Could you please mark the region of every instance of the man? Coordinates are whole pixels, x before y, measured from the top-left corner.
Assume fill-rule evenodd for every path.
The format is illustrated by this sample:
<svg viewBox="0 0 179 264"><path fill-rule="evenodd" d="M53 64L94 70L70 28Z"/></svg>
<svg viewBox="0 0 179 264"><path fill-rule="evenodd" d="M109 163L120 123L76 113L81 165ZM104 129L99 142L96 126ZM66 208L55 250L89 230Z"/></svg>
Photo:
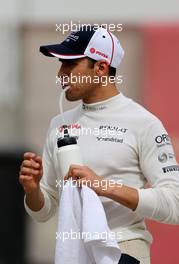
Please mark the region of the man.
<svg viewBox="0 0 179 264"><path fill-rule="evenodd" d="M63 88L70 87L66 92L66 98L70 101L82 100L82 103L73 109L63 114L69 129L73 127L78 140L85 166L71 165L65 180L71 177L80 184L85 180L91 182L90 187L99 195L105 210L109 226L115 233L120 233L119 244L122 251L140 260L140 263L150 264L150 246L152 238L145 225L144 218L150 218L164 223L179 224L179 168L177 164L171 142L163 125L156 117L141 106L118 91L115 84L111 79L114 79L116 69L120 63L124 53L120 43L114 35L102 28L97 29L93 27L70 34L61 44L43 46L39 49L44 55L57 57L62 63L58 76L62 79ZM63 131L63 117L59 114L51 122L42 158L34 153L25 153L20 172L20 181L25 191L25 206L28 213L39 222L47 221L55 213L59 200L59 193L62 189L56 187L56 180L61 179L57 157L57 144L58 132ZM72 83L72 76L87 76L86 82L81 82L78 77L76 83ZM84 128L90 128L91 134L83 135L78 133ZM108 182L107 187L103 188L101 183L104 179ZM145 189L146 182L150 183L151 188ZM112 185L108 184L111 180L116 182ZM95 185L96 180L101 184ZM103 79L108 80L105 84Z"/></svg>

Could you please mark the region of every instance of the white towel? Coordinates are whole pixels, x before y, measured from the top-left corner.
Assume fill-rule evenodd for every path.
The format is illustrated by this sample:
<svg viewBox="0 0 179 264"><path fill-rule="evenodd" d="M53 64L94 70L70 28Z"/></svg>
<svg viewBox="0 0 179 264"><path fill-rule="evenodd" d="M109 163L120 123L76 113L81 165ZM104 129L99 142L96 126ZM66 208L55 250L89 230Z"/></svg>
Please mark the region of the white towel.
<svg viewBox="0 0 179 264"><path fill-rule="evenodd" d="M95 191L84 185L80 188L76 186L70 179L65 185L61 195L58 222L58 227L56 236L57 240L56 243L55 264L118 264L119 260L121 256L121 252L113 234L111 232L108 226L106 216L101 202Z"/></svg>

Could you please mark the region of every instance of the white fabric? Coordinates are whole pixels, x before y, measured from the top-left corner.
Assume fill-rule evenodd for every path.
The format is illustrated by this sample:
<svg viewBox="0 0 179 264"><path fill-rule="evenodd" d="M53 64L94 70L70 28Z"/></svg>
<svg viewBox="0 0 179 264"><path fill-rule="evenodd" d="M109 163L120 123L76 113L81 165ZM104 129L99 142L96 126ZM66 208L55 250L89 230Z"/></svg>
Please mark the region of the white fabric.
<svg viewBox="0 0 179 264"><path fill-rule="evenodd" d="M64 113L65 120L68 120L69 127L73 128L72 133L77 136L84 163L99 175L117 182L120 181L124 184L137 189L139 194L139 202L136 210L133 211L112 200L105 197L100 197L104 208L109 226L111 230L120 234L118 241L123 241L140 238L151 242L152 238L145 225L144 218L147 217L165 223L179 224L179 174L178 167L170 168L165 173L163 168L170 166L177 166L177 164L171 142L165 135L167 133L160 120L137 103L120 93L112 98L101 102L90 104L81 104L75 108ZM41 183L41 187L46 194L46 202L43 208L37 213L32 211L26 206L26 209L31 216L39 221L46 221L55 213L62 187L56 182L61 180L57 158L57 139L61 130L63 123L61 115L57 115L52 121L48 133L43 155L44 174ZM87 135L81 130L84 128L90 128L93 133L89 131ZM151 183L151 188L147 189L144 188L147 181Z"/></svg>
<svg viewBox="0 0 179 264"><path fill-rule="evenodd" d="M121 256L121 252L117 243L109 229L103 207L100 200L94 191L86 186L82 186L82 188L77 187L71 180L66 182L61 196L58 223L58 231L56 237L57 237L55 259L55 264L62 264L60 263L71 264L118 264L119 260Z"/></svg>
<svg viewBox="0 0 179 264"><path fill-rule="evenodd" d="M124 55L124 51L119 41L116 37L115 35L103 28L98 28L94 34L89 42L87 47L84 53L87 56L97 61L100 60L104 60L108 62L112 67L117 68L120 64Z"/></svg>

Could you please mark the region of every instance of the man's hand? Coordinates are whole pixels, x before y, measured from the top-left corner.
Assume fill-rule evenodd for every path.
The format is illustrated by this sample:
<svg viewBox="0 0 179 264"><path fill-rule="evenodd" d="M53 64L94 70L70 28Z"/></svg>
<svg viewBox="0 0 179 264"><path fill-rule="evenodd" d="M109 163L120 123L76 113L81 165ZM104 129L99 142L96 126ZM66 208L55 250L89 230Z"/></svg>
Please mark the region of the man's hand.
<svg viewBox="0 0 179 264"><path fill-rule="evenodd" d="M24 154L24 159L21 165L19 175L19 181L20 183L23 187L26 194L34 193L39 191L40 181L42 177L43 173L42 160L42 158L34 153L28 152Z"/></svg>
<svg viewBox="0 0 179 264"><path fill-rule="evenodd" d="M71 179L77 182L77 186L87 185L89 187L95 191L99 196L102 195L104 189L107 183L107 179L106 181L103 177L99 176L92 170L86 166L75 165L71 165L67 174L64 178L65 181L69 179L70 177Z"/></svg>
<svg viewBox="0 0 179 264"><path fill-rule="evenodd" d="M106 197L111 199L133 210L135 210L138 204L139 199L138 192L135 188L130 187L126 186L121 183L116 183L112 180L108 180L103 177L96 175L96 173L86 166L75 165L71 165L67 174L64 178L65 181L69 179L70 178L75 181L77 182L77 186L86 185L90 187L92 189L97 193L97 195Z"/></svg>

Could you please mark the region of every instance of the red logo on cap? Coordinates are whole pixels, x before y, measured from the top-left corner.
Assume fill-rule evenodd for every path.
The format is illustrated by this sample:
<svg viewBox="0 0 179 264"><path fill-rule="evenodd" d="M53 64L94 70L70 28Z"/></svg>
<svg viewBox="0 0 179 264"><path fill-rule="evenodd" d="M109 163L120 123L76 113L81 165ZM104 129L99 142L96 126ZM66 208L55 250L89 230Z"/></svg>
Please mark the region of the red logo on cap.
<svg viewBox="0 0 179 264"><path fill-rule="evenodd" d="M96 54L105 58L107 58L109 57L105 54L97 50L96 53Z"/></svg>
<svg viewBox="0 0 179 264"><path fill-rule="evenodd" d="M109 58L108 57L107 55L103 53L98 50L97 50L94 48L90 48L90 51L93 55L94 53L105 58Z"/></svg>
<svg viewBox="0 0 179 264"><path fill-rule="evenodd" d="M90 48L90 51L92 54L95 53L95 49L94 48Z"/></svg>

